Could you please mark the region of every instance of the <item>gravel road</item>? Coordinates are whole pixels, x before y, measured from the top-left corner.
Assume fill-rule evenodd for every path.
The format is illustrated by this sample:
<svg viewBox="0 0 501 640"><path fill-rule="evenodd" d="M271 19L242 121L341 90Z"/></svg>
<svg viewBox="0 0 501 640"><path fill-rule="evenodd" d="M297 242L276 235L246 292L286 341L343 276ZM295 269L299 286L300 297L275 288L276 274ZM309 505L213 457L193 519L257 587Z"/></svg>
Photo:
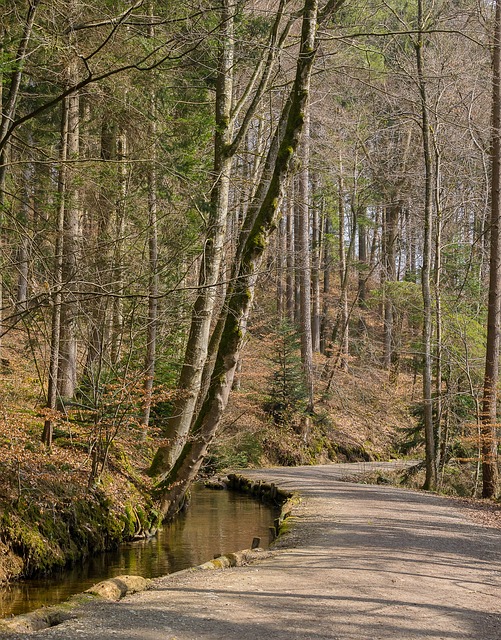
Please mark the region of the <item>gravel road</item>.
<svg viewBox="0 0 501 640"><path fill-rule="evenodd" d="M183 572L156 580L150 590L130 596L119 602L98 602L84 608L76 619L34 634L41 640L55 639L182 640L369 640L454 639L501 640L501 530L471 522L457 503L429 494L383 486L361 485L339 481L339 477L373 468L369 463L245 471L247 477L274 482L284 489L299 491L304 499L295 512L293 529L271 556L247 566L213 571ZM35 636L24 634L1 636L17 640Z"/></svg>

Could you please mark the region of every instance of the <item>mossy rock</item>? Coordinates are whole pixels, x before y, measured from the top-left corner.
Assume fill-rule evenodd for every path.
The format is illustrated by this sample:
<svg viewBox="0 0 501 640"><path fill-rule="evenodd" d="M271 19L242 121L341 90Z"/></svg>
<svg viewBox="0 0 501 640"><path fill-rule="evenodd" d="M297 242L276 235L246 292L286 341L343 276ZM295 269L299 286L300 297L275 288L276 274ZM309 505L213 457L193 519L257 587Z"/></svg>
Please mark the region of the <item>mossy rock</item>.
<svg viewBox="0 0 501 640"><path fill-rule="evenodd" d="M127 595L147 589L151 581L139 576L135 576L123 575L103 581L89 588L86 592L103 598L109 600L119 600Z"/></svg>

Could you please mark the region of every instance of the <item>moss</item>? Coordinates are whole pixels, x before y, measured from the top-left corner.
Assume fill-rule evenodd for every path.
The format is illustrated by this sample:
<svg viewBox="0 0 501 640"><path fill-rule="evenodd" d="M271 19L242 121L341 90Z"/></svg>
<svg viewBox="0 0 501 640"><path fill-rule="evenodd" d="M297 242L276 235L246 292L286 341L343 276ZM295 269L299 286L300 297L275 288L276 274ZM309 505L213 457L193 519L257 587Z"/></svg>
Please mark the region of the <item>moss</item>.
<svg viewBox="0 0 501 640"><path fill-rule="evenodd" d="M133 538L136 528L136 524L137 520L136 515L131 505L127 504L125 508L123 533L124 537Z"/></svg>
<svg viewBox="0 0 501 640"><path fill-rule="evenodd" d="M230 118L226 116L221 116L223 117L220 117L218 122L216 126L216 130L219 134L223 133L228 129L230 121Z"/></svg>
<svg viewBox="0 0 501 640"><path fill-rule="evenodd" d="M159 448L156 453L149 468L148 472L149 476L154 478L160 474L164 465L164 456L161 448Z"/></svg>
<svg viewBox="0 0 501 640"><path fill-rule="evenodd" d="M58 541L58 535L62 532L56 521L51 523L51 516L39 514L38 518L31 514L26 514L24 518L17 513L13 513L7 518L3 518L2 527L2 536L10 545L14 552L23 559L25 575L30 575L36 572L46 572L53 568L63 566L66 562L66 556Z"/></svg>
<svg viewBox="0 0 501 640"><path fill-rule="evenodd" d="M290 145L280 150L277 161L281 164L286 164L293 157L294 153L294 148Z"/></svg>
<svg viewBox="0 0 501 640"><path fill-rule="evenodd" d="M288 518L284 519L280 525L279 529L278 534L279 537L287 534L290 533L294 526L294 518L292 517L286 517Z"/></svg>
<svg viewBox="0 0 501 640"><path fill-rule="evenodd" d="M266 248L267 244L266 238L265 231L261 228L258 233L255 234L252 238L252 244L253 248L262 251Z"/></svg>
<svg viewBox="0 0 501 640"><path fill-rule="evenodd" d="M0 519L0 534L3 542L21 559L23 564L22 575L27 576L46 573L94 554L114 547L123 540L132 538L136 534L146 532L158 526L158 513L149 502L142 507L135 506L132 502L127 503L123 512L117 511L105 494L99 490L77 499L67 500L56 508L37 505L22 497L15 506L6 504Z"/></svg>
<svg viewBox="0 0 501 640"><path fill-rule="evenodd" d="M219 559L216 559L212 561L212 563L215 569L219 569L224 568L223 562Z"/></svg>

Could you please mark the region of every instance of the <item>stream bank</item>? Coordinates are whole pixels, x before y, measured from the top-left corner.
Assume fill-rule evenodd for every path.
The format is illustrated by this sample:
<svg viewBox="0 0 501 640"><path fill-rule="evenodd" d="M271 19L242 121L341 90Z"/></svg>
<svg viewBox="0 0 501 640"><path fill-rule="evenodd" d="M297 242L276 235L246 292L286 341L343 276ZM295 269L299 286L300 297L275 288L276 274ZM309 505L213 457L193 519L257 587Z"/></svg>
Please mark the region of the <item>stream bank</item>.
<svg viewBox="0 0 501 640"><path fill-rule="evenodd" d="M22 492L16 499L9 502L4 499L0 503L0 584L17 579L46 574L81 561L93 555L115 548L122 542L139 536L146 537L158 527L158 514L148 496L139 492L135 487L126 484L122 499L117 502L104 486L83 489L78 485L52 481L44 494L44 486L37 483L37 492Z"/></svg>
<svg viewBox="0 0 501 640"><path fill-rule="evenodd" d="M87 561L48 575L12 583L8 589L0 590L0 617L20 614L44 606L56 605L106 579L116 579L124 575L142 576L149 579L168 574L209 561L215 556L221 557L238 549L250 547L254 539L258 539L260 546L266 548L270 539L270 527L275 537L275 528L281 516L280 510L258 500L230 491L214 491L195 484L192 491L190 508L180 514L175 521L160 529L155 537L121 544L114 550L92 556Z"/></svg>

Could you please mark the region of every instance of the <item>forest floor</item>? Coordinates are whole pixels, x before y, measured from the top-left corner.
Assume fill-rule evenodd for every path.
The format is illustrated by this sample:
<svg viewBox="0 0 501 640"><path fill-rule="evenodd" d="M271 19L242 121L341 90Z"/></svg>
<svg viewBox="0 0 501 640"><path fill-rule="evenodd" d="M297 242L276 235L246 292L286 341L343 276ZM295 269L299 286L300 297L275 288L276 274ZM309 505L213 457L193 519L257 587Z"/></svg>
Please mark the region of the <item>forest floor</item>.
<svg viewBox="0 0 501 640"><path fill-rule="evenodd" d="M42 639L115 638L122 640L258 640L272 637L276 640L375 640L454 639L499 640L501 636L501 529L491 525L499 519L482 521L484 510L481 501L474 506L432 494L392 487L340 482L340 478L348 473L369 471L374 464L331 465L246 471L246 477L274 482L281 488L301 493L303 500L293 513L293 525L270 556L246 566L214 571L183 571L154 581L150 589L117 602L95 602L82 608L74 619L36 634ZM11 640L27 638L27 634L9 634Z"/></svg>

